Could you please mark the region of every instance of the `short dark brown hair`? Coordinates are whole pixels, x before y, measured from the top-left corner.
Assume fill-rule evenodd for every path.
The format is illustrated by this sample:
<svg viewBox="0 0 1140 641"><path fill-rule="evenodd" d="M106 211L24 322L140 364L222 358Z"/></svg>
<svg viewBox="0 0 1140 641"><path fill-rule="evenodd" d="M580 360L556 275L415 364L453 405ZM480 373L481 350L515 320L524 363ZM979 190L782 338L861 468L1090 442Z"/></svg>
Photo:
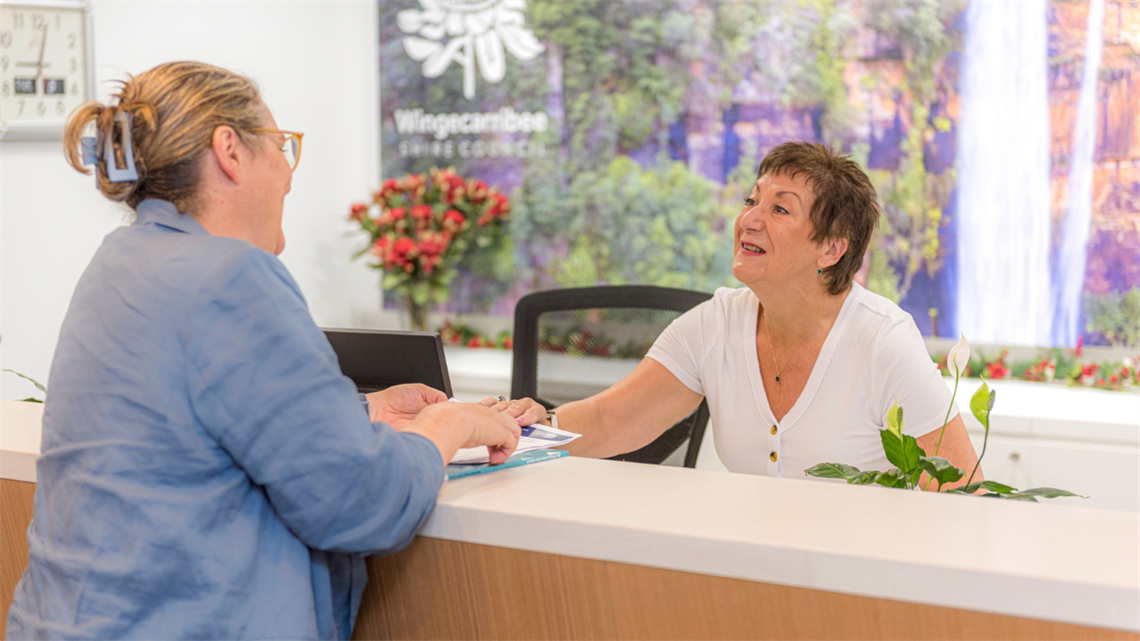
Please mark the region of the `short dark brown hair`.
<svg viewBox="0 0 1140 641"><path fill-rule="evenodd" d="M774 147L760 163L757 179L769 173L791 176L805 174L807 183L814 193L814 201L809 216L814 229L811 241L818 243L831 239L845 238L848 242L847 250L837 263L824 269L823 278L831 294L840 294L849 288L854 276L861 268L864 256L880 217L880 210L875 189L866 173L850 157L841 155L823 144L802 142L785 142Z"/></svg>

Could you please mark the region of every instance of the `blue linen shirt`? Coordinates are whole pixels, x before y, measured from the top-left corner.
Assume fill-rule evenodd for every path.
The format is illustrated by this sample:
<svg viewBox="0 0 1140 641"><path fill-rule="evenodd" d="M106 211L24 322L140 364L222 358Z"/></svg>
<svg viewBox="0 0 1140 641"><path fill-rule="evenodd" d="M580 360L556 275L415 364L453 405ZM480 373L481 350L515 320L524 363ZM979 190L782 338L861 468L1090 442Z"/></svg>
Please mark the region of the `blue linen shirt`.
<svg viewBox="0 0 1140 641"><path fill-rule="evenodd" d="M408 544L432 508L444 477L441 455L429 439L368 421L353 384L341 374L333 351L311 317L297 285L276 257L242 240L215 236L166 201L140 202L135 222L108 235L80 280L63 324L50 374L32 522L28 530L29 560L8 614L7 638L231 638L348 639L367 577L362 555L391 553Z"/></svg>

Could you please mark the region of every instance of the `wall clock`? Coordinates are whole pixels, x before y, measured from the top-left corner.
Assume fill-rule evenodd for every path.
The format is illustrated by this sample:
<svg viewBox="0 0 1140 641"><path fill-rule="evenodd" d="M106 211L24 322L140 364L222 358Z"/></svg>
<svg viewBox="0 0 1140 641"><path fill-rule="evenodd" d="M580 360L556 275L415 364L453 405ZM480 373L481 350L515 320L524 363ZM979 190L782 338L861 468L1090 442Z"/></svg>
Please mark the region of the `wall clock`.
<svg viewBox="0 0 1140 641"><path fill-rule="evenodd" d="M82 103L93 98L94 83L91 28L91 21L87 2L59 0L26 0L22 2L0 2L0 139L60 139L69 114Z"/></svg>

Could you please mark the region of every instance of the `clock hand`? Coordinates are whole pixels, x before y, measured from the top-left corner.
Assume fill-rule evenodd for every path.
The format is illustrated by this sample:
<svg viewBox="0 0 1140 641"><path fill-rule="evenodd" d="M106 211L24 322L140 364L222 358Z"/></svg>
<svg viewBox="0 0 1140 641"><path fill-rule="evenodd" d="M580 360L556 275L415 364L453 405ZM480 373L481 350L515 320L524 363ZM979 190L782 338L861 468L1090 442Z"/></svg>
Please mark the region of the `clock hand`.
<svg viewBox="0 0 1140 641"><path fill-rule="evenodd" d="M45 51L47 27L45 25L44 30L44 34L41 43L41 49L38 61L36 62L25 62L19 61L15 63L15 67L34 67L39 69L40 75L42 75L42 70L48 66L51 66L50 63L44 63L43 59Z"/></svg>
<svg viewBox="0 0 1140 641"><path fill-rule="evenodd" d="M46 40L48 28L46 23L43 28L43 32L38 63L38 74L37 79L42 81L44 65L43 61L46 45Z"/></svg>

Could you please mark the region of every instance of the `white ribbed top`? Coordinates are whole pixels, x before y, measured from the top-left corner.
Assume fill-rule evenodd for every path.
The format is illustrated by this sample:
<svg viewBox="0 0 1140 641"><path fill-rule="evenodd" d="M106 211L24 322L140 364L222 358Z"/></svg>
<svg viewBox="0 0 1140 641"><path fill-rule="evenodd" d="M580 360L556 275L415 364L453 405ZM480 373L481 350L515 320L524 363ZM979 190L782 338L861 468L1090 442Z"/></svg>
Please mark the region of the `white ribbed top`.
<svg viewBox="0 0 1140 641"><path fill-rule="evenodd" d="M865 470L886 470L892 467L883 454L879 431L885 428L888 409L897 401L904 410L904 432L917 437L942 426L951 395L929 355L912 317L895 304L855 283L826 339L804 391L782 421L777 422L767 402L755 344L759 302L750 289L719 289L711 300L682 315L663 332L647 355L669 369L683 384L708 399L717 453L729 471L792 478L809 478L802 471L822 462L844 463Z"/></svg>

